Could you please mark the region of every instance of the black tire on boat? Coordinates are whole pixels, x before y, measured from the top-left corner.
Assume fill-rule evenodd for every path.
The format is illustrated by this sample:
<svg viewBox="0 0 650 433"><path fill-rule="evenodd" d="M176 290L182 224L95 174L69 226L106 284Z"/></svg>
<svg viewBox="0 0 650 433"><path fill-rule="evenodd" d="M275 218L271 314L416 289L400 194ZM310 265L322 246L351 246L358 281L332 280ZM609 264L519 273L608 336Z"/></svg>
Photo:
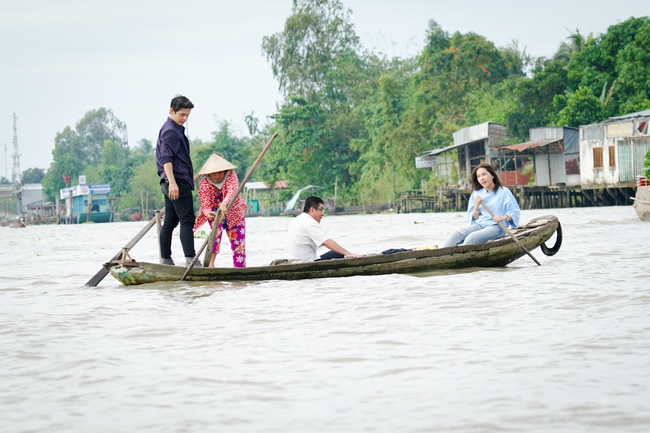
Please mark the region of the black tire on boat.
<svg viewBox="0 0 650 433"><path fill-rule="evenodd" d="M561 225L558 220L558 226L556 230L556 240L554 245L550 248L546 246L543 242L540 246L543 253L547 256L553 256L559 251L562 244L562 230Z"/></svg>

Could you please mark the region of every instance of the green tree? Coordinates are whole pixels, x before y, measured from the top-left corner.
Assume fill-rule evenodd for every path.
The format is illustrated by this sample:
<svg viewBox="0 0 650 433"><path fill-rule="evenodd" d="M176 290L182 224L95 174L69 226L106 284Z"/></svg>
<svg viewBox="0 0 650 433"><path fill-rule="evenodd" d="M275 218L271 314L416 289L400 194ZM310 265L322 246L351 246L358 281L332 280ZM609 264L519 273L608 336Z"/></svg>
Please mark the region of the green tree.
<svg viewBox="0 0 650 433"><path fill-rule="evenodd" d="M95 174L103 172L103 168L118 164L124 164L129 155L126 140L126 125L116 118L110 109L100 108L95 110L88 111L77 124L74 130L67 126L55 136L55 145L52 152L53 160L42 182L45 194L51 199L62 188L66 186L62 176L70 176L71 184L75 183L78 175L83 174L88 166L93 166L92 172ZM106 170L108 179L114 180L119 178L112 175L113 170ZM111 183L97 175L96 182ZM129 172L122 170L120 175L125 175Z"/></svg>
<svg viewBox="0 0 650 433"><path fill-rule="evenodd" d="M504 61L504 65L509 74L515 76L524 76L525 71L532 62L531 56L527 54L525 48L522 50L519 49L519 44L517 40L513 40L507 45L509 46L499 48Z"/></svg>
<svg viewBox="0 0 650 433"><path fill-rule="evenodd" d="M247 126L249 134L253 136L257 133L258 129L258 125L259 119L254 116L254 112L253 110L250 114L245 117L245 122Z"/></svg>
<svg viewBox="0 0 650 433"><path fill-rule="evenodd" d="M468 126L479 124L486 122L493 122L505 124L508 113L515 111L518 106L518 102L515 97L514 90L517 84L517 79L511 79L492 85L488 85L477 91L470 92L465 98L467 102L467 110L465 114L465 125Z"/></svg>
<svg viewBox="0 0 650 433"><path fill-rule="evenodd" d="M105 140L102 148L101 159L101 164L104 166L120 166L124 164L130 156L130 152L128 147L123 146L111 140Z"/></svg>
<svg viewBox="0 0 650 433"><path fill-rule="evenodd" d="M609 27L606 33L586 42L582 50L574 54L567 67L568 75L568 88L575 89L581 87L589 87L595 96L604 93L603 108L606 116L613 116L625 114L631 108L635 107L644 100L647 93L648 83L642 79L647 76L647 62L648 45L647 29L643 29L650 23L650 16L640 18L631 18L621 23Z"/></svg>
<svg viewBox="0 0 650 433"><path fill-rule="evenodd" d="M0 184L3 185L11 185L11 181L4 177L5 176L0 176Z"/></svg>
<svg viewBox="0 0 650 433"><path fill-rule="evenodd" d="M137 145L135 149L135 153L138 153L144 155L153 155L155 152L155 148L151 140L150 140L143 138L137 142Z"/></svg>
<svg viewBox="0 0 650 433"><path fill-rule="evenodd" d="M462 103L462 98L467 92L480 89L483 84L494 84L502 81L510 74L500 51L495 48L494 44L483 37L472 32L465 34L457 32L442 42L446 35L435 21L430 21L427 33L428 42L420 58L422 69L419 79L434 91L438 97L442 97L443 102L449 102Z"/></svg>
<svg viewBox="0 0 650 433"><path fill-rule="evenodd" d="M360 43L350 19L350 10L344 10L340 0L293 0L292 15L286 20L283 32L263 38L262 48L271 66L274 77L278 80L280 90L286 95L297 95L311 101L318 95L332 101L347 101L351 96L348 91L355 85L359 77L355 74L359 61L357 54L360 48Z"/></svg>
<svg viewBox="0 0 650 433"><path fill-rule="evenodd" d="M575 54L580 52L585 47L587 40L583 35L582 36L577 28L575 33L571 33L566 39L568 42L562 42L557 52L553 55L553 60L568 64L569 62ZM593 39L592 34L589 34L588 39L591 40Z"/></svg>
<svg viewBox="0 0 650 433"><path fill-rule="evenodd" d="M466 97L469 93L480 91L483 87L502 82L514 72L506 66L506 61L500 51L496 49L493 43L474 33L462 34L458 32L450 36L434 21L430 21L426 34L426 43L422 53L418 58L420 69L414 76L410 86L411 102L405 113L403 123L400 127L402 138L412 143L413 148L420 151L450 145L451 133L464 125L464 117L468 107Z"/></svg>
<svg viewBox="0 0 650 433"><path fill-rule="evenodd" d="M600 100L598 99L588 87L580 87L577 91L571 94L566 99L566 103L560 103L565 106L557 113L555 123L559 126L579 127L581 125L585 125L604 120L603 112ZM557 99L566 98L562 95L556 95Z"/></svg>
<svg viewBox="0 0 650 433"><path fill-rule="evenodd" d="M619 105L619 114L623 114L650 109L650 20L643 25L639 27L634 36L634 40L627 45L618 53L617 58L616 71L617 75L617 96L621 94Z"/></svg>
<svg viewBox="0 0 650 433"><path fill-rule="evenodd" d="M164 206L164 198L159 183L160 179L157 173L156 162L154 156L148 156L137 165L132 168L132 175L128 179L128 188L130 192L128 194L124 194L120 201L120 207L121 209L142 207L142 199L148 200L148 205L149 209L162 209Z"/></svg>
<svg viewBox="0 0 650 433"><path fill-rule="evenodd" d="M329 187L331 193L336 182L345 191L345 186L354 183L350 173L350 166L359 156L350 147L350 140L356 137L363 128L362 120L353 110L369 92L370 73L360 54L361 46L350 19L350 10L345 11L339 0L294 0L292 14L286 21L283 32L264 38L262 46L286 100L274 119L278 124L280 136L268 159L277 163L277 167L268 174L272 177L283 176L300 186L306 182Z"/></svg>
<svg viewBox="0 0 650 433"><path fill-rule="evenodd" d="M114 116L112 110L103 108L88 111L84 116L76 125L76 131L80 140L82 156L82 161L87 164L97 164L101 162L102 153L105 141L109 140L123 148L127 148L127 140L126 125Z"/></svg>
<svg viewBox="0 0 650 433"><path fill-rule="evenodd" d="M213 152L217 152L222 155L233 164L237 166L235 170L240 180L244 177L250 164L251 154L251 148L247 140L235 136L232 130L230 123L226 121L219 122L219 129L213 132L213 141L208 143L197 142L193 141L191 149L191 155L195 170L198 171Z"/></svg>
<svg viewBox="0 0 650 433"><path fill-rule="evenodd" d="M76 180L80 174L83 174L84 165L80 164L79 160L72 155L63 155L54 160L51 164L45 176L42 181L43 191L45 193L49 200L54 200L54 197L60 192L58 191L66 186L63 176L70 176L70 185L76 184Z"/></svg>
<svg viewBox="0 0 650 433"><path fill-rule="evenodd" d="M22 180L23 184L31 184L29 183L37 184L41 182L45 176L44 170L39 168L31 168L22 172Z"/></svg>
<svg viewBox="0 0 650 433"><path fill-rule="evenodd" d="M78 166L85 166L87 158L84 154L82 140L79 136L76 131L67 126L63 130L63 131L56 134L55 139L55 146L52 152L54 162L58 159L66 157L74 157L78 162Z"/></svg>
<svg viewBox="0 0 650 433"><path fill-rule="evenodd" d="M363 110L367 135L352 140L350 145L352 149L358 152L360 156L357 162L352 165L353 173L358 176L359 180L356 185L356 193L359 198L363 197L364 203L395 201L395 192L412 187L411 176L414 169L413 159L419 152L413 152L409 145L400 140L400 127L408 102L408 88L409 76L397 73L393 75L384 75L379 79L376 91L363 105Z"/></svg>
<svg viewBox="0 0 650 433"><path fill-rule="evenodd" d="M541 59L533 70L533 78L521 78L517 80L513 89L513 95L517 105L506 113L505 120L508 135L513 138L517 138L523 141L528 139L530 128L551 125L551 115L555 114L553 102L556 95L563 94L567 89L567 72L562 62L551 60Z"/></svg>

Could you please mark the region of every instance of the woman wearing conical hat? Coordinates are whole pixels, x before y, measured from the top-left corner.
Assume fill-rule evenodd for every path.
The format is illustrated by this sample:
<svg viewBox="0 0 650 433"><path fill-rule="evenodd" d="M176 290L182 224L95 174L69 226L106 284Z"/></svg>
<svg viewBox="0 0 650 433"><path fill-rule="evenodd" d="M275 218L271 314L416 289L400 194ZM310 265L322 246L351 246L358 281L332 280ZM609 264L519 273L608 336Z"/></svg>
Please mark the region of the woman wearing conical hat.
<svg viewBox="0 0 650 433"><path fill-rule="evenodd" d="M226 218L216 231L214 245L209 266L214 267L215 257L219 253L223 227L225 228L233 253L233 267L246 267L245 228L245 215L246 205L241 196L234 197L239 185L237 176L233 169L237 167L227 161L223 156L215 152L209 158L197 174L205 177L199 182L198 193L200 204L200 209L194 225L194 232L208 220L211 228L218 209ZM232 205L228 211L226 206L234 200Z"/></svg>

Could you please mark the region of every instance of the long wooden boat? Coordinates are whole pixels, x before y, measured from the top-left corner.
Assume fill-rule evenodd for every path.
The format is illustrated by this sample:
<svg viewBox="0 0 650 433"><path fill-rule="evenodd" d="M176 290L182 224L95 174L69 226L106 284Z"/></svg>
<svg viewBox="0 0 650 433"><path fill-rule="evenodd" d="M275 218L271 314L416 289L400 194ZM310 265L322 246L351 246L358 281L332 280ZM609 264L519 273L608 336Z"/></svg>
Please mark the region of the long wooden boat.
<svg viewBox="0 0 650 433"><path fill-rule="evenodd" d="M643 221L650 221L650 186L638 186L634 199L634 203L633 206L640 219Z"/></svg>
<svg viewBox="0 0 650 433"><path fill-rule="evenodd" d="M508 236L482 244L451 247L436 249L421 249L407 250L390 254L379 254L367 255L360 258L351 258L295 264L286 264L241 268L192 268L185 281L235 281L290 280L354 276L358 275L413 274L442 270L476 267L503 267L526 254L522 247ZM180 281L186 269L185 267L156 264L136 261L127 257L127 260L115 260L104 265L111 275L126 286L165 281ZM562 241L562 234L560 222L555 216L544 216L533 220L524 226L512 231L516 238L529 252L539 246L547 256L554 255L560 248ZM557 232L554 247L548 247L544 244Z"/></svg>

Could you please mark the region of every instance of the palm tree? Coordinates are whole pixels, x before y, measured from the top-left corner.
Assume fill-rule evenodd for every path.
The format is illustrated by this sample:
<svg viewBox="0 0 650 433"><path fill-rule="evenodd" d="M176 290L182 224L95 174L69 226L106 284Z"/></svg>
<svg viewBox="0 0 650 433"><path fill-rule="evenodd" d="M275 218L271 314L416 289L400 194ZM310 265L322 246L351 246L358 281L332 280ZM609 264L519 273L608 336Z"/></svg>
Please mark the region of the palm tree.
<svg viewBox="0 0 650 433"><path fill-rule="evenodd" d="M568 43L563 41L556 53L553 57L553 61L554 60L560 61L567 64L575 53L580 52L585 46L587 39L581 34L577 28L575 33L572 33L567 29L571 35L565 39L570 41ZM588 39L592 37L591 32L588 36Z"/></svg>
<svg viewBox="0 0 650 433"><path fill-rule="evenodd" d="M245 117L245 122L247 126L249 133L251 136L255 135L258 130L258 120L254 115L254 111L251 111L251 113Z"/></svg>
<svg viewBox="0 0 650 433"><path fill-rule="evenodd" d="M526 68L531 64L531 58L526 52L525 46L521 52L519 49L517 40L512 40L507 47L500 47L499 50L503 57L507 67L511 75L519 76L523 76Z"/></svg>
<svg viewBox="0 0 650 433"><path fill-rule="evenodd" d="M144 155L150 155L154 153L154 148L151 140L150 140L143 138L137 142L136 151Z"/></svg>

